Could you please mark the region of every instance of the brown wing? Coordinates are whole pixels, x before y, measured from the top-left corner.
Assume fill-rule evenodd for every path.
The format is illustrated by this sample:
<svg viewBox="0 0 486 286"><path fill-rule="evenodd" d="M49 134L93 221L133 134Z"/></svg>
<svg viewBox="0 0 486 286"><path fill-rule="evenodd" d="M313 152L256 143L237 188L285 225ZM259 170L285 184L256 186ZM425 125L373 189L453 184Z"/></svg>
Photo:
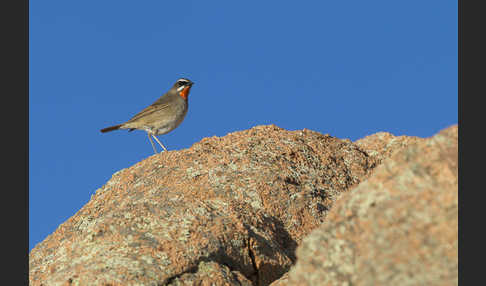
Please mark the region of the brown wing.
<svg viewBox="0 0 486 286"><path fill-rule="evenodd" d="M129 120L128 119L127 123L135 121L139 119L155 112L158 111L168 108L170 106L168 103L164 104L157 104L155 103L147 107L135 115Z"/></svg>
<svg viewBox="0 0 486 286"><path fill-rule="evenodd" d="M153 103L138 113L125 123L130 123L136 121L141 118L149 115L157 111L163 110L169 108L173 103L172 101L174 96L173 95L171 91L170 91L159 98Z"/></svg>

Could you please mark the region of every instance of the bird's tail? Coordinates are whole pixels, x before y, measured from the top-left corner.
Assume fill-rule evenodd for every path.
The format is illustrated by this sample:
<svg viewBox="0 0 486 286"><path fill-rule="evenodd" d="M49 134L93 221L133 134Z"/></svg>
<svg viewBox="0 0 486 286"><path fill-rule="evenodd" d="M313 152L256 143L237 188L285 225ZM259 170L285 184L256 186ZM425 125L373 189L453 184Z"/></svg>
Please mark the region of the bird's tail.
<svg viewBox="0 0 486 286"><path fill-rule="evenodd" d="M120 129L120 127L124 124L120 124L118 125L117 125L105 128L100 130L103 133L111 131Z"/></svg>

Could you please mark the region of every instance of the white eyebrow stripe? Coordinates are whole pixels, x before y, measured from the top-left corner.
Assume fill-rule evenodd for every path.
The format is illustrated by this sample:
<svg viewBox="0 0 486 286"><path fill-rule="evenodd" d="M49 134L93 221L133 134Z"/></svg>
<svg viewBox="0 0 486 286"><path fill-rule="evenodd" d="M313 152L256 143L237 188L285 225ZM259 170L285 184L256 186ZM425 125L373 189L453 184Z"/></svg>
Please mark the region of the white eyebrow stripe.
<svg viewBox="0 0 486 286"><path fill-rule="evenodd" d="M188 83L190 81L186 79L180 79L176 82L184 82Z"/></svg>

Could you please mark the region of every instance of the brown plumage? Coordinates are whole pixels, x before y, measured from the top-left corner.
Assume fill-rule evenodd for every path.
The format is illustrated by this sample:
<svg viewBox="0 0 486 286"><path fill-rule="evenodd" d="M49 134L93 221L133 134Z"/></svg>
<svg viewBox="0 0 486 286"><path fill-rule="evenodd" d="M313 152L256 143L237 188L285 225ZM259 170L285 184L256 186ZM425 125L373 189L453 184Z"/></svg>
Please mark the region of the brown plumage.
<svg viewBox="0 0 486 286"><path fill-rule="evenodd" d="M120 125L117 125L105 128L100 130L103 133L119 129L122 125L123 124L118 124Z"/></svg>
<svg viewBox="0 0 486 286"><path fill-rule="evenodd" d="M153 143L151 136L158 142L165 151L168 151L163 144L157 139L156 135L161 135L169 132L178 127L185 117L188 109L188 98L189 92L194 82L184 78L181 78L173 85L171 89L152 104L138 113L125 123L120 124L101 129L102 133L120 129L128 129L132 131L136 129L146 131L155 153L157 153L155 146Z"/></svg>

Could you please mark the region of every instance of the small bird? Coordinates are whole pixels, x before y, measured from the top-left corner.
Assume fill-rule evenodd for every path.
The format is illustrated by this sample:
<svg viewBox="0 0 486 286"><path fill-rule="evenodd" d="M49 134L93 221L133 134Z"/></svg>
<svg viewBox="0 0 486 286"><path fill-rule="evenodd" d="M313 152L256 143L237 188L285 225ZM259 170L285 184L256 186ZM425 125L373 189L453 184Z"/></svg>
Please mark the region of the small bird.
<svg viewBox="0 0 486 286"><path fill-rule="evenodd" d="M144 109L129 120L124 123L109 127L99 130L103 133L120 129L128 129L132 131L136 129L146 131L155 153L158 153L151 137L155 139L165 151L167 151L166 147L162 144L156 136L168 133L178 127L185 117L188 110L188 98L190 89L194 83L188 79L184 78L179 78L169 91L162 96L152 104Z"/></svg>

